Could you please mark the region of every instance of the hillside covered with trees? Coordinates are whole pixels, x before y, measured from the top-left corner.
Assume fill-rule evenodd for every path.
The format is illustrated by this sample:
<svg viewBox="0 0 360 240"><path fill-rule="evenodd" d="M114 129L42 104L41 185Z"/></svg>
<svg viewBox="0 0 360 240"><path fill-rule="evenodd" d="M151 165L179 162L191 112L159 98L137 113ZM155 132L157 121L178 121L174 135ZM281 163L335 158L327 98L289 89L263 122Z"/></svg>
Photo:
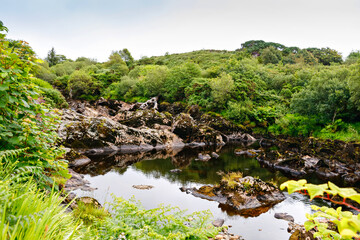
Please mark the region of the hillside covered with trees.
<svg viewBox="0 0 360 240"><path fill-rule="evenodd" d="M34 69L34 75L58 89L68 99L95 101L101 97L129 102L144 101L152 97L158 96L160 101L169 103L180 102L187 105L198 105L203 111L218 114L241 125L245 129L261 134L267 134L301 136L312 136L324 138L335 138L345 140L360 140L358 120L360 116L360 51L354 51L344 60L336 50L328 48L313 48L301 49L297 47L289 47L276 43L257 40L239 44L240 48L234 51L216 50L201 50L193 52L152 57L144 57L135 61L128 49L113 51L106 62L100 63L93 59L81 57L74 61L56 53L54 49L50 50L47 58ZM61 96L48 88L41 82L46 96L52 95L52 103L60 107L67 106Z"/></svg>

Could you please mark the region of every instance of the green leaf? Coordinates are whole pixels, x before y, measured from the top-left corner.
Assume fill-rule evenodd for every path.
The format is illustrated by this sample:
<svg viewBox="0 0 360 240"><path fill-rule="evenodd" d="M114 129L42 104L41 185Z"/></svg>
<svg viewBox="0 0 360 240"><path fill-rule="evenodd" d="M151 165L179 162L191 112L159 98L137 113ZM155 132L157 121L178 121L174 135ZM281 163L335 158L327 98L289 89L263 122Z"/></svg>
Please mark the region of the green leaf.
<svg viewBox="0 0 360 240"><path fill-rule="evenodd" d="M328 188L328 184L315 185L313 184L307 184L305 185L308 192L311 200L315 197L318 196L323 196L324 191Z"/></svg>
<svg viewBox="0 0 360 240"><path fill-rule="evenodd" d="M280 185L280 189L283 190L286 188L288 189L288 193L291 194L291 193L305 189L304 185L308 182L307 181L303 179L297 181L291 180L286 182Z"/></svg>
<svg viewBox="0 0 360 240"><path fill-rule="evenodd" d="M0 91L3 91L8 90L10 85L8 84L10 83L4 83L0 85ZM4 74L3 72L2 74Z"/></svg>
<svg viewBox="0 0 360 240"><path fill-rule="evenodd" d="M311 229L312 229L317 226L316 225L314 222L310 221L306 221L304 224L305 229L308 231Z"/></svg>

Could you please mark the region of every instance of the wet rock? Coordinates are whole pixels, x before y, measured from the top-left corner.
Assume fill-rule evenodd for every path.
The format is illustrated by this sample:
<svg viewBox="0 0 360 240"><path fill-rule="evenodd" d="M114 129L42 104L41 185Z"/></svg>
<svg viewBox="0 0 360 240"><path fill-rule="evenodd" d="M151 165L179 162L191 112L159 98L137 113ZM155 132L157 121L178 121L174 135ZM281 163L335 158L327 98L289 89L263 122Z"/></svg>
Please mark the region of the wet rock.
<svg viewBox="0 0 360 240"><path fill-rule="evenodd" d="M90 187L90 182L86 180L85 180L83 175L75 172L74 170L70 169L69 170L69 174L73 175L72 176L70 179L69 178L65 184L65 190L71 191L73 190L80 189L84 191L92 191L96 189L97 188L94 188Z"/></svg>
<svg viewBox="0 0 360 240"><path fill-rule="evenodd" d="M82 156L78 158L69 163L69 167L76 168L85 166L91 162L91 161L88 157L84 156Z"/></svg>
<svg viewBox="0 0 360 240"><path fill-rule="evenodd" d="M274 217L278 219L282 219L290 222L294 222L294 220L293 216L290 215L286 213L276 213L275 212Z"/></svg>
<svg viewBox="0 0 360 240"><path fill-rule="evenodd" d="M171 169L170 172L175 173L179 173L183 170L179 169Z"/></svg>
<svg viewBox="0 0 360 240"><path fill-rule="evenodd" d="M220 227L224 224L225 220L223 219L217 219L213 221L212 220L212 225L216 227Z"/></svg>
<svg viewBox="0 0 360 240"><path fill-rule="evenodd" d="M132 187L137 189L144 190L148 190L153 188L153 186L149 185L133 185Z"/></svg>
<svg viewBox="0 0 360 240"><path fill-rule="evenodd" d="M236 175L228 175L228 177L224 177L219 186L204 186L198 189L193 188L191 189L187 189L191 194L197 197L219 202L221 207L227 210L230 208L238 214L245 216L257 216L264 212L268 211L273 205L282 201L285 199L284 194L278 189L270 183L266 183L261 180L249 176L242 178Z"/></svg>
<svg viewBox="0 0 360 240"><path fill-rule="evenodd" d="M337 140L322 140L310 137L311 138L292 138L290 137L285 139L278 139L274 140L274 144L277 150L272 149L268 149L257 158L262 165L266 167L281 171L286 175L288 175L294 178L300 178L306 175L314 172L319 178L329 181L335 181L340 185L353 185L360 181L355 172L359 169L355 166L360 162L360 144L355 143L353 142L347 143Z"/></svg>
<svg viewBox="0 0 360 240"><path fill-rule="evenodd" d="M360 183L360 171L356 171L353 173L348 173L343 175L342 178L345 184L345 185L352 186L356 185L356 184Z"/></svg>
<svg viewBox="0 0 360 240"><path fill-rule="evenodd" d="M235 124L225 119L219 115L215 114L203 114L199 120L199 122L208 126L212 128L225 134L226 135L231 134L235 132L240 132L245 130L242 126L238 125Z"/></svg>
<svg viewBox="0 0 360 240"><path fill-rule="evenodd" d="M302 157L302 161L303 160L305 161L304 165L305 163L305 168L311 169L309 168L315 168L320 160L319 158L308 156L310 155L306 155Z"/></svg>
<svg viewBox="0 0 360 240"><path fill-rule="evenodd" d="M211 156L209 154L205 154L199 153L198 156L198 160L203 161L207 161L211 159Z"/></svg>
<svg viewBox="0 0 360 240"><path fill-rule="evenodd" d="M217 153L213 152L211 153L211 157L215 158L215 159L219 158L219 155Z"/></svg>

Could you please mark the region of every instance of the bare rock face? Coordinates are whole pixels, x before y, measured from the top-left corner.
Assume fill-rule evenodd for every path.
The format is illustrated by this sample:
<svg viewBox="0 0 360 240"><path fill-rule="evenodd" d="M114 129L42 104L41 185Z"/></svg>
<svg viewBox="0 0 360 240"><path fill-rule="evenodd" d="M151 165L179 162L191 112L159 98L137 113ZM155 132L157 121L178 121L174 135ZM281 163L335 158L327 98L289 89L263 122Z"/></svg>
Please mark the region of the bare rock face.
<svg viewBox="0 0 360 240"><path fill-rule="evenodd" d="M247 176L242 178L234 177L223 178L219 186L204 186L198 189L193 188L191 189L186 189L186 191L197 197L219 202L222 209L237 214L247 217L254 217L266 212L274 205L284 200L285 198L284 194L274 186L259 179L254 178L250 176Z"/></svg>
<svg viewBox="0 0 360 240"><path fill-rule="evenodd" d="M159 145L171 146L175 143L180 144L182 142L176 135L165 129L161 130L152 129L144 127L139 129L126 126L110 119L106 117L89 117L71 110L64 110L61 123L58 130L59 135L65 146L76 148L90 148L113 147L123 145L132 145L152 147Z"/></svg>
<svg viewBox="0 0 360 240"><path fill-rule="evenodd" d="M139 127L146 126L152 128L157 124L160 125L171 126L172 120L172 115L168 113L161 113L154 109L144 109L146 110L128 111L124 111L118 112L118 113L114 118L114 120L118 121L118 122L127 126L138 128Z"/></svg>

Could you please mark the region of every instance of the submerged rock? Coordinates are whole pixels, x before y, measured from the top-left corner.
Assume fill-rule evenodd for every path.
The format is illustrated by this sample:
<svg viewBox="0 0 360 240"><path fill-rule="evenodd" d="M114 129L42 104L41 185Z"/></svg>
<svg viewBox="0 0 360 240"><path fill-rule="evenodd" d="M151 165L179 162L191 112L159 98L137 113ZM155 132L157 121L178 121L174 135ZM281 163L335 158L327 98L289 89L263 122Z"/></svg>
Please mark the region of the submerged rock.
<svg viewBox="0 0 360 240"><path fill-rule="evenodd" d="M261 150L249 149L251 150L244 150L236 149L235 152L236 155L245 155L249 157L256 157Z"/></svg>
<svg viewBox="0 0 360 240"><path fill-rule="evenodd" d="M290 215L286 213L276 213L275 212L274 217L278 219L282 219L290 222L294 222L294 220L293 216Z"/></svg>
<svg viewBox="0 0 360 240"><path fill-rule="evenodd" d="M131 187L141 190L149 190L153 188L153 186L149 185L134 185Z"/></svg>

